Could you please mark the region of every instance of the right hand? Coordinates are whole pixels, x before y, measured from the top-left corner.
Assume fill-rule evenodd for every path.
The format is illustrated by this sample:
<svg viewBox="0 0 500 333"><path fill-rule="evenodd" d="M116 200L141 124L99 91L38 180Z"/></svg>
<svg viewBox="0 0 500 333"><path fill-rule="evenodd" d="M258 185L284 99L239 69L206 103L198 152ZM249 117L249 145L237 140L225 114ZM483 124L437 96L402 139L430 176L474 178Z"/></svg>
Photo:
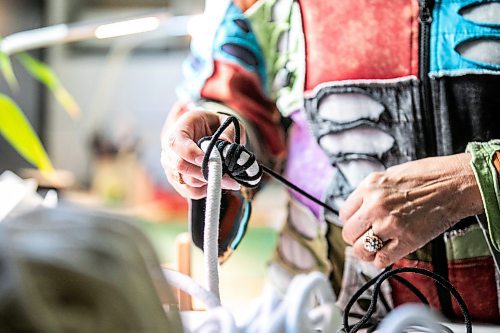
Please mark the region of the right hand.
<svg viewBox="0 0 500 333"><path fill-rule="evenodd" d="M175 111L170 113L165 124L161 139L162 143L161 162L168 179L177 192L186 198L193 199L198 199L206 197L207 183L203 176L201 167L204 156L204 152L197 146L197 141L203 137L212 135L227 117L227 116L204 110L196 110L194 111L187 111L181 114ZM225 174L222 179L222 188L230 190L239 190L241 186L233 179ZM230 127L219 137L230 142L234 142L234 128ZM246 140L245 139L244 131L242 127L242 141Z"/></svg>

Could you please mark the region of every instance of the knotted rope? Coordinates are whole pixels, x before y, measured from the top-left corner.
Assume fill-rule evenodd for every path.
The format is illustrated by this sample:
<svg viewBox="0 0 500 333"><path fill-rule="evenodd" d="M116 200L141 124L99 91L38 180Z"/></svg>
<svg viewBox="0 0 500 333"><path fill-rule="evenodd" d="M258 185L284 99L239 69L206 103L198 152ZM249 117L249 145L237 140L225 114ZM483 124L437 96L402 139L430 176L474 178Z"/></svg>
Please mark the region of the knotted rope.
<svg viewBox="0 0 500 333"><path fill-rule="evenodd" d="M207 290L200 286L189 277L176 272L165 270L165 276L172 285L203 301L210 310L208 319L193 332L200 333L307 333L311 332L336 333L341 327L344 332L354 333L368 323L374 312L381 289L381 284L388 279L395 278L417 296L423 303L428 304L423 294L413 285L397 274L405 272L417 273L432 278L449 291L457 301L464 315L467 333L473 332L470 317L466 304L454 287L442 277L432 272L417 268L405 268L393 269L389 266L377 276L368 282L355 293L347 304L342 321L341 311L335 304L335 295L326 277L319 272L296 276L290 284L284 297L273 290L265 290L264 294L241 325L237 325L232 314L221 306L219 291L218 262L218 240L222 174L226 173L241 185L252 188L258 186L264 172L328 210L338 214L335 209L315 198L266 166L259 164L254 155L240 144L240 129L238 121L235 117L228 117L212 137L202 138L198 143L205 152L202 168L203 174L208 183L205 214L204 245L205 270ZM447 327L439 326L434 316L428 311L420 310L416 311L410 310L391 317L390 327L405 328L417 324L435 331L448 331ZM374 284L374 290L369 308L364 316L351 327L348 321L349 311L360 296ZM235 128L234 143L230 143L219 138L232 122ZM415 315L421 316L416 321Z"/></svg>
<svg viewBox="0 0 500 333"><path fill-rule="evenodd" d="M289 188L299 193L315 203L332 212L338 215L338 211L332 207L318 199L289 181L278 173L257 161L255 155L246 149L241 143L241 136L239 122L235 116L229 116L211 137L205 137L199 140L198 144L205 152L204 159L202 165L202 171L205 178L208 181L209 168L208 163L212 152L216 147L221 156L223 165L223 173L227 174L241 185L250 188L254 188L259 185L263 172L268 174ZM221 134L232 124L234 125L235 134L233 143L228 142L220 139Z"/></svg>

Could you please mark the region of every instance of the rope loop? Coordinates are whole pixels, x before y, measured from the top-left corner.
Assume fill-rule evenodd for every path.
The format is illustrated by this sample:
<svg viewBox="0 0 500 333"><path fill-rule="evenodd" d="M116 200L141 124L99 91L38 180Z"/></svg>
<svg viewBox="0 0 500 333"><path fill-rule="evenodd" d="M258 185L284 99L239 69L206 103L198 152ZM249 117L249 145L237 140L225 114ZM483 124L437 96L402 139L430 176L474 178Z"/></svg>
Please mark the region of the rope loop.
<svg viewBox="0 0 500 333"><path fill-rule="evenodd" d="M262 177L263 171L256 159L255 155L244 146L240 144L240 128L239 123L236 117L230 115L212 136L201 138L197 143L205 153L202 165L202 170L204 178L208 181L208 163L213 149L216 147L220 154L223 164L223 173L227 174L241 185L250 188L254 188L258 186ZM221 134L232 124L234 124L235 130L234 143L220 139Z"/></svg>

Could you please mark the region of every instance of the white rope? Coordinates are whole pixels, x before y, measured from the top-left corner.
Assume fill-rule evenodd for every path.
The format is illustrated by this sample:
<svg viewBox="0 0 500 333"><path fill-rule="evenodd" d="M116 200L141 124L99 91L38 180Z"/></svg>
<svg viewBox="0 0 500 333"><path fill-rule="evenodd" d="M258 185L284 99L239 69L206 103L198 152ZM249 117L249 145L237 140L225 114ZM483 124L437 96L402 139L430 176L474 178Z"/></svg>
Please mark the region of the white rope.
<svg viewBox="0 0 500 333"><path fill-rule="evenodd" d="M209 291L204 288L189 276L184 274L177 271L172 270L164 268L163 271L165 277L170 285L175 287L194 297L202 302L208 309L212 309L221 306L220 299L216 295Z"/></svg>
<svg viewBox="0 0 500 333"><path fill-rule="evenodd" d="M209 168L205 214L204 239L203 247L204 249L204 261L207 289L214 294L220 301L219 286L218 261L218 248L219 226L221 196L222 162L220 154L217 149L212 149L208 163L208 170Z"/></svg>
<svg viewBox="0 0 500 333"><path fill-rule="evenodd" d="M165 269L164 273L170 285L182 290L202 301L209 308L206 313L206 319L193 330L189 331L185 324L185 332L196 333L307 333L311 332L334 333L341 328L341 311L335 304L335 297L328 280L323 274L316 272L305 275L298 275L292 281L284 296L280 294L274 289L268 287L259 299L255 301L247 316L238 324L230 311L222 306L217 306L216 296L183 274Z"/></svg>
<svg viewBox="0 0 500 333"><path fill-rule="evenodd" d="M430 307L420 304L403 304L389 313L380 324L377 328L377 331L384 333L397 333L411 331L427 333L427 332L434 333L441 333L445 332L447 333L451 331L448 327L439 323L440 319L437 314Z"/></svg>

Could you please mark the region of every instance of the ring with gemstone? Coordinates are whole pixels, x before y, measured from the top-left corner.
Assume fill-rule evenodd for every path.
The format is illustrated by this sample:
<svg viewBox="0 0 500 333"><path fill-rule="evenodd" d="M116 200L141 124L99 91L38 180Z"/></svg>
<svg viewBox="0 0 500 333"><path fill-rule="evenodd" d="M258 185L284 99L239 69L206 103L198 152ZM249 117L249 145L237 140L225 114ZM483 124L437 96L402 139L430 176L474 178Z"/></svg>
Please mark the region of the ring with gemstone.
<svg viewBox="0 0 500 333"><path fill-rule="evenodd" d="M364 247L368 252L373 253L374 253L380 250L384 245L384 243L382 239L373 233L373 230L370 228L367 232L364 237Z"/></svg>

